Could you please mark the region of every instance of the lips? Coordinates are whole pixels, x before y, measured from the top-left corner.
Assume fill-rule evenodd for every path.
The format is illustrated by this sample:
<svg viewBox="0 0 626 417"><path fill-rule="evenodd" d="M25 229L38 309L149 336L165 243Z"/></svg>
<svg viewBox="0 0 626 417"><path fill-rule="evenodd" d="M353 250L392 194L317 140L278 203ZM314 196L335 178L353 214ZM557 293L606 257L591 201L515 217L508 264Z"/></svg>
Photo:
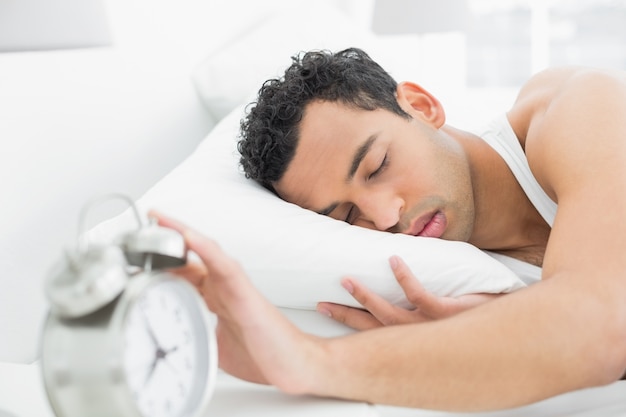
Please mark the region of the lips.
<svg viewBox="0 0 626 417"><path fill-rule="evenodd" d="M411 225L411 227L408 233L415 236L438 238L442 236L446 229L447 225L447 219L441 210L422 216L414 221Z"/></svg>

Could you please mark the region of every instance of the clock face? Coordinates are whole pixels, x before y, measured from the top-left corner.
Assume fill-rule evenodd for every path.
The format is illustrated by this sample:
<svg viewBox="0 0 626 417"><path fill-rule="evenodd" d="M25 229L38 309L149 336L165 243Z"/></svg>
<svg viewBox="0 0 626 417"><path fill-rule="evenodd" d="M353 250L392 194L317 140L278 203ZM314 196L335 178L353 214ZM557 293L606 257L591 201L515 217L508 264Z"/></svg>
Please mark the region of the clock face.
<svg viewBox="0 0 626 417"><path fill-rule="evenodd" d="M143 417L169 417L195 414L202 403L208 388L210 356L214 354L207 337L207 328L201 300L190 285L178 279L158 281L147 287L131 305L126 316L124 331L124 368L129 389L137 408Z"/></svg>

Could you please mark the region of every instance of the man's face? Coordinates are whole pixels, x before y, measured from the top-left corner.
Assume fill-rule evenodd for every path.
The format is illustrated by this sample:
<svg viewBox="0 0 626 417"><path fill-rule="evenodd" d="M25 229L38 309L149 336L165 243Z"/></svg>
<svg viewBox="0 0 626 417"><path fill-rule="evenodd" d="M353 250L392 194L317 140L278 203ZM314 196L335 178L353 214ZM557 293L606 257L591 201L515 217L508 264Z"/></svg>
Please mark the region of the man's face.
<svg viewBox="0 0 626 417"><path fill-rule="evenodd" d="M397 233L466 241L471 235L474 216L474 204L468 163L459 144L411 108L406 109L414 117L410 121L385 110L365 111L338 103L315 101L307 106L300 128L300 140L294 157L284 175L274 186L281 198L300 206L358 226Z"/></svg>

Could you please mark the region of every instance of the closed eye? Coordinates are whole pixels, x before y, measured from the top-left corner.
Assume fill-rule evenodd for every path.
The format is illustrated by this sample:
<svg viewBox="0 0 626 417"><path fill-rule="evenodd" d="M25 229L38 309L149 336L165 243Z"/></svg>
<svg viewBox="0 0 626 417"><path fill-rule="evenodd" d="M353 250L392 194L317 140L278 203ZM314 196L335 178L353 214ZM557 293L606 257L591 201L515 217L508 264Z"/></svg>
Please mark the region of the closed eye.
<svg viewBox="0 0 626 417"><path fill-rule="evenodd" d="M344 220L346 223L350 223L351 225L351 217L354 211L354 206L351 206L350 209L347 214Z"/></svg>
<svg viewBox="0 0 626 417"><path fill-rule="evenodd" d="M367 179L369 180L376 177L377 175L381 174L388 165L389 161L388 160L388 156L386 153L383 159L383 160L378 168L373 172L369 175Z"/></svg>

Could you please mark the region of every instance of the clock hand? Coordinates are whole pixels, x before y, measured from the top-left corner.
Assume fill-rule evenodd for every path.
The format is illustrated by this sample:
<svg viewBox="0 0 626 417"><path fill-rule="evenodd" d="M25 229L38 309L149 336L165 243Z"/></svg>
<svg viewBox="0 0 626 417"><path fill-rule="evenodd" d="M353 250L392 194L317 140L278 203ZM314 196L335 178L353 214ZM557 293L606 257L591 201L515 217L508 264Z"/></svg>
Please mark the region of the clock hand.
<svg viewBox="0 0 626 417"><path fill-rule="evenodd" d="M172 352L176 351L178 347L175 346L167 350L163 350L163 349L157 346L154 357L147 374L144 383L144 387L148 383L155 370L158 363L161 359L166 359L167 355ZM167 361L166 361L175 373L177 372L175 368Z"/></svg>
<svg viewBox="0 0 626 417"><path fill-rule="evenodd" d="M147 374L144 382L144 386L146 386L153 374L159 361L166 358L168 354L177 350L178 346L175 346L167 350L164 350L159 346L151 327L148 322L147 317L144 315L149 335L156 347L153 360L151 364ZM170 363L166 361L170 367L175 373L177 372Z"/></svg>
<svg viewBox="0 0 626 417"><path fill-rule="evenodd" d="M144 386L148 383L151 377L155 370L158 363L161 359L164 359L171 371L177 375L178 371L174 365L167 359L167 355L174 352L178 351L178 346L174 346L166 350L161 347L156 336L153 328L150 323L148 316L143 307L140 307L139 309L143 318L145 323L145 327L151 341L156 348L154 359L151 365L145 380Z"/></svg>
<svg viewBox="0 0 626 417"><path fill-rule="evenodd" d="M177 375L178 371L175 366L171 363L171 361L167 359L167 355L176 351L177 351L178 347L179 346L173 346L173 347L167 350L168 351L163 351L163 355L162 357L173 372Z"/></svg>
<svg viewBox="0 0 626 417"><path fill-rule="evenodd" d="M149 336L151 340L157 349L157 350L161 350L161 348L147 315L143 308L140 308L140 310L144 319L144 321L146 325L146 329Z"/></svg>
<svg viewBox="0 0 626 417"><path fill-rule="evenodd" d="M173 346L173 347L169 349L166 351L164 351L164 357L168 355L170 353L175 352L178 348L178 346Z"/></svg>
<svg viewBox="0 0 626 417"><path fill-rule="evenodd" d="M155 356L151 364L150 368L147 373L146 377L144 381L144 387L147 385L151 378L154 372L159 359L158 355L155 355Z"/></svg>
<svg viewBox="0 0 626 417"><path fill-rule="evenodd" d="M144 387L147 384L155 370L158 362L162 359L165 359L169 353L175 352L178 348L178 346L174 346L168 350L164 350L160 345L144 309L140 308L146 327L147 332L151 340L156 348L154 359L152 362L144 383ZM166 360L166 362L171 369L175 373L179 373L175 368L170 362Z"/></svg>

